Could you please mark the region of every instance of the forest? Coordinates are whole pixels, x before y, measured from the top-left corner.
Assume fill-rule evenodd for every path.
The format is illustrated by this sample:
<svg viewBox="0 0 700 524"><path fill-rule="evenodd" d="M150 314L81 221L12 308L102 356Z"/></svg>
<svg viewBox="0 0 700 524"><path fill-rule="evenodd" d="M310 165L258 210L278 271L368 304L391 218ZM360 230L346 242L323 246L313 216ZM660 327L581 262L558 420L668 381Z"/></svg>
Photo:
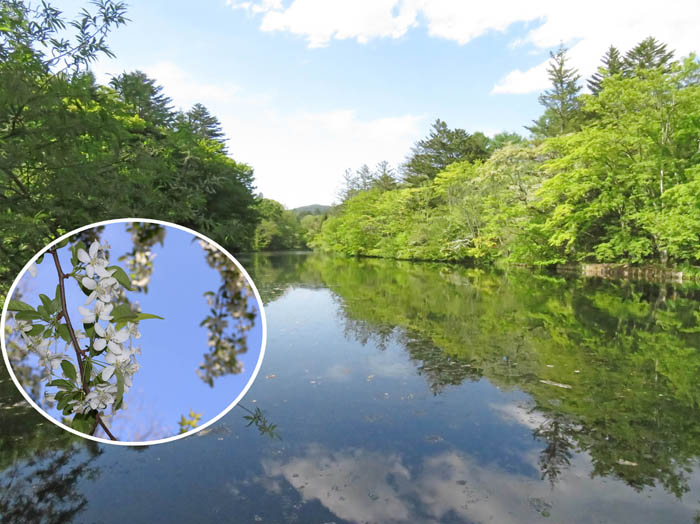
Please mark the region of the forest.
<svg viewBox="0 0 700 524"><path fill-rule="evenodd" d="M529 138L505 131L490 138L481 133L449 128L443 120L436 120L428 137L417 142L397 172L382 162L374 172L365 167L347 174L341 203L310 243L317 248L352 255L407 259L509 263L544 266L590 262L683 267L690 270L700 262L700 63L694 55L677 60L666 45L649 36L624 54L613 46L608 49L596 74L585 82L589 92L585 92L577 69L568 66L566 47L552 53L548 72L551 86L538 97L544 113L528 127Z"/></svg>
<svg viewBox="0 0 700 524"><path fill-rule="evenodd" d="M253 168L231 157L220 121L202 104L178 111L160 85L140 71L124 72L102 85L89 69L100 56L113 56L107 44L109 32L127 22L125 4L104 0L70 22L48 4L35 7L13 0L0 7L0 225L4 233L0 245L0 292L7 293L10 280L40 248L61 234L88 223L127 216L162 219L196 229L234 252L312 248L349 255L428 260L517 263L538 266L588 262L664 265L691 269L700 259L700 65L695 55L678 60L667 47L650 36L625 53L610 46L597 73L587 80L587 93L576 69L569 67L564 46L552 53L549 71L551 86L539 96L544 113L528 127L529 137L506 131L492 137L451 127L437 118L428 136L416 142L403 164L393 168L386 162L346 171L337 206L308 206L292 211L256 192Z"/></svg>

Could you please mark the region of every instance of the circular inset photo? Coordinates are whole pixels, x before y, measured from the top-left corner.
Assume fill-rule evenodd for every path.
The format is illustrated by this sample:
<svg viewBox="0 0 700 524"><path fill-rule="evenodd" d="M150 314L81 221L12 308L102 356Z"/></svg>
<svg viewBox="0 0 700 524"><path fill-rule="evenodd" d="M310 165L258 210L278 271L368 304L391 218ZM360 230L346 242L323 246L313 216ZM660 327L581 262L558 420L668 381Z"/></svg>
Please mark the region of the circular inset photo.
<svg viewBox="0 0 700 524"><path fill-rule="evenodd" d="M250 387L262 363L266 334L265 317L260 297L250 277L238 262L220 246L195 231L166 222L143 219L128 219L96 223L67 234L48 245L30 261L13 283L2 312L2 352L13 380L27 400L48 419L69 431L93 440L128 445L148 445L173 440L209 426L232 409Z"/></svg>

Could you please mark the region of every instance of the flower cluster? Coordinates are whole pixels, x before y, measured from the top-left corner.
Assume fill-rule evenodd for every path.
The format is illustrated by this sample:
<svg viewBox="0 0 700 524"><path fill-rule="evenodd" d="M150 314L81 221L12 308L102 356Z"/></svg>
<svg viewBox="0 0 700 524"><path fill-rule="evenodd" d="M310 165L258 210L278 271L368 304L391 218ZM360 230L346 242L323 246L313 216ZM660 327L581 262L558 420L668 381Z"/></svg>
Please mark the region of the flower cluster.
<svg viewBox="0 0 700 524"><path fill-rule="evenodd" d="M108 244L95 241L86 249L82 242L72 247L72 271L66 274L61 267L57 249L66 245L67 241L49 251L54 261L59 282L54 299L42 294L38 295L42 304L34 307L17 299L11 299L8 310L12 312L14 338L12 362L22 362L28 354L32 353L42 370L41 376L23 369L22 376L32 380L31 389L38 396L40 382L46 381L45 405L53 405L66 416L72 415L71 426L79 431L92 434L99 423L112 439L106 424L105 410L111 409L112 414L121 409L126 409L122 396L133 386L133 376L140 368L135 356L140 353L140 348L134 346L132 341L141 337L138 327L140 320L160 317L134 310L124 291L132 290L130 277L120 266L108 266ZM74 329L71 323L71 312L66 301L65 287L67 278L73 278L87 296L84 304L77 307L82 319L82 329ZM61 339L67 344L63 352L57 349ZM50 393L49 387L57 388Z"/></svg>
<svg viewBox="0 0 700 524"><path fill-rule="evenodd" d="M141 336L135 323L126 322L124 327L118 328L123 322L113 316L114 306L113 301L119 297L123 288L114 276L116 269L108 269L105 251L106 247L95 240L90 246L88 252L81 248L77 250L77 258L82 263L85 274L77 273L76 277L85 289L91 291L85 302L86 307L94 302L92 309L82 306L78 307L84 325L92 327L91 347L94 354L93 362L104 367L99 374L101 381L87 395L82 403L76 403L76 410L92 409L101 411L116 405L119 396L118 391L127 392L132 385L132 377L140 368L134 356L140 353L140 348L132 346L132 339L137 339ZM118 385L109 382L112 378L116 379ZM95 375L92 379L98 376L97 370L92 368ZM79 334L87 339L87 332ZM99 322L106 322L105 327ZM122 410L127 406L121 405Z"/></svg>

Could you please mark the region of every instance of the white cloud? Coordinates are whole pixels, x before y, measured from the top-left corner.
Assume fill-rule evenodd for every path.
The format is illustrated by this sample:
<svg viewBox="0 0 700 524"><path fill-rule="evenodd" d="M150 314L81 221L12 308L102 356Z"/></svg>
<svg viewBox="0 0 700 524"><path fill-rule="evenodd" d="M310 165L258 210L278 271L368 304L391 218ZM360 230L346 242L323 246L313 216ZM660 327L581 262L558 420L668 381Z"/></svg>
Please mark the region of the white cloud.
<svg viewBox="0 0 700 524"><path fill-rule="evenodd" d="M164 88L163 93L173 99L175 107L186 109L198 102L204 104L221 122L228 141L230 153L237 161L246 163L254 167L257 190L291 208L315 203L330 204L335 200L346 168L356 168L365 163L372 166L385 159L394 166L403 161L412 144L421 136L423 117L410 114L369 119L360 117L354 109L339 109L321 112L284 112L276 108L274 93L250 93L233 84L203 81L172 62L162 61L154 64L135 65L128 70L140 69ZM98 62L92 70L100 82L108 82L111 75L123 73L111 62Z"/></svg>
<svg viewBox="0 0 700 524"><path fill-rule="evenodd" d="M564 470L554 486L534 476L506 471L493 465L480 463L471 456L456 450L437 451L434 455L425 456L418 462L411 462L397 453L386 454L361 448L330 449L318 444L311 444L302 452L285 460L263 459L262 464L265 475L257 480L266 488L278 494L284 481L296 489L305 503L316 499L338 518L354 522L408 522L420 524L434 524L449 516L467 522L496 522L507 524L543 522L543 510L549 511L553 522L589 522L603 516L611 522L680 521L696 506L694 500L681 503L661 488L646 490L643 496L621 481L611 478L602 480L593 476L589 457L584 454L573 457L570 470ZM521 458L537 470L537 454L534 449ZM700 481L700 476L693 472L688 478L692 493Z"/></svg>
<svg viewBox="0 0 700 524"><path fill-rule="evenodd" d="M416 9L408 2L401 3L396 13L397 0L354 0L350 2L343 0L295 0L288 8L284 8L280 2L265 0L257 2L237 2L228 0L228 4L237 9L243 9L255 14L263 13L261 31L286 31L306 37L310 47L323 47L333 39L355 39L363 44L373 38L382 37L397 38L404 35L408 29L416 24Z"/></svg>
<svg viewBox="0 0 700 524"><path fill-rule="evenodd" d="M648 36L653 36L676 50L679 57L700 49L696 36L700 17L700 3L695 0L679 0L668 9L651 0L614 2L599 0L590 0L585 6L553 0L526 2L519 0L493 0L489 2L464 2L460 0L294 0L286 7L278 0L238 1L228 0L229 6L262 16L260 29L264 31L285 31L305 37L310 47L326 46L334 39L354 39L361 43L377 38L398 38L424 21L429 35L454 41L461 45L490 32L505 32L515 23L528 24L529 30L513 37L513 45L528 46L539 52L555 48L560 42L571 45L570 62L584 77L593 73L607 47L612 44L625 51ZM518 69L507 73L493 88L492 93L526 93L538 91L548 86L546 67L548 60L544 61L524 71Z"/></svg>
<svg viewBox="0 0 700 524"><path fill-rule="evenodd" d="M403 160L405 154L420 135L419 124L423 119L413 115L368 119L361 119L354 110L341 109L327 112L311 112L282 113L269 106L256 115L242 115L229 110L217 111L230 142L230 148L234 158L254 166L258 188L265 196L279 201L291 208L313 203L327 204L334 201L346 168L355 168L365 163L371 166L384 159L395 165Z"/></svg>
<svg viewBox="0 0 700 524"><path fill-rule="evenodd" d="M170 61L161 61L156 63L137 68L133 68L128 71L139 69L149 77L155 79L156 83L164 87L164 94L172 99L177 107L187 109L196 103L215 104L223 104L233 102L240 90L235 84L227 83L222 84L200 81L176 64ZM124 72L116 68L114 63L110 61L101 61L93 66L92 70L99 82L106 83L114 76Z"/></svg>

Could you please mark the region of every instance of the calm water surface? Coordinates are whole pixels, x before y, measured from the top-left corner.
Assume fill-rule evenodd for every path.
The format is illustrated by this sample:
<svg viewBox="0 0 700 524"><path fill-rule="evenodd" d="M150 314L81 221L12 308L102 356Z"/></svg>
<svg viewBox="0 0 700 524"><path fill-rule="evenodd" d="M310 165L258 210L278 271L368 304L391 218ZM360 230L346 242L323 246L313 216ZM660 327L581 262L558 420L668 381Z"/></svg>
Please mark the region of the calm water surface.
<svg viewBox="0 0 700 524"><path fill-rule="evenodd" d="M241 405L201 435L149 448L124 448L77 441L31 412L3 371L0 388L0 512L6 522L296 522L300 523L439 522L699 523L700 514L700 292L692 287L575 279L522 272L499 273L446 265L332 258L289 253L241 258L264 298L268 322L268 345L261 373ZM275 438L243 417L259 408L281 438Z"/></svg>

